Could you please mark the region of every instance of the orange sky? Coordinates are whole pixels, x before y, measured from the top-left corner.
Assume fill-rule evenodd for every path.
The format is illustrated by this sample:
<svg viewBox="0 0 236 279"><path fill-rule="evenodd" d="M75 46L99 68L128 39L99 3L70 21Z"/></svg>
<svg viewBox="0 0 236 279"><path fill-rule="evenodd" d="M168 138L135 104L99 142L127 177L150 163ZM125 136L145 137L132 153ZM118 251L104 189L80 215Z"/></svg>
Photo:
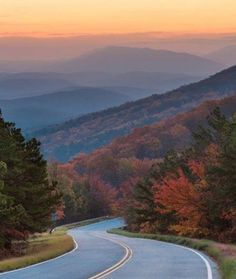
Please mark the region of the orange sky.
<svg viewBox="0 0 236 279"><path fill-rule="evenodd" d="M32 35L37 36L63 34L65 35L78 34L120 33L146 32L150 31L202 33L224 33L236 31L236 0L37 0L0 0L0 35Z"/></svg>

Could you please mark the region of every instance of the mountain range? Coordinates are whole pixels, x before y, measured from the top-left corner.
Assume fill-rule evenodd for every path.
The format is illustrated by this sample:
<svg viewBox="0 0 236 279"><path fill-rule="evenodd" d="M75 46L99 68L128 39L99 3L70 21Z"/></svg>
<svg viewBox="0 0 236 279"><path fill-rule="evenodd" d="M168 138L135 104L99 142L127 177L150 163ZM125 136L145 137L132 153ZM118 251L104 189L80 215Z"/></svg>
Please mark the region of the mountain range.
<svg viewBox="0 0 236 279"><path fill-rule="evenodd" d="M59 92L37 96L24 98L9 100L0 100L0 106L6 120L14 122L26 132L27 132L31 129L38 129L50 125L63 122L74 117L111 107L130 101L132 98L127 95L120 93L118 89L114 90L102 88L81 87L71 90L59 91Z"/></svg>
<svg viewBox="0 0 236 279"><path fill-rule="evenodd" d="M48 61L54 59L61 59L78 56L93 49L106 47L107 46L130 46L139 48L168 49L177 52L185 52L197 54L201 56L221 48L228 45L236 45L236 37L234 33L224 34L220 33L216 34L178 34L158 32L140 32L142 33L124 34L107 34L72 36L53 36L52 38L44 37L14 36L0 37L0 60L21 61L25 60L38 61Z"/></svg>
<svg viewBox="0 0 236 279"><path fill-rule="evenodd" d="M0 61L0 99L9 99L25 97L30 97L78 87L119 87L143 89L143 95L131 96L136 99L147 96L151 93L162 93L188 83L197 81L224 68L222 64L213 61L208 58L203 58L192 54L176 52L165 50L158 50L146 48L122 47L107 47L105 48L97 49L75 58L64 60L48 60L43 61L32 60L32 68L30 60L4 61ZM16 64L14 70L14 62Z"/></svg>
<svg viewBox="0 0 236 279"><path fill-rule="evenodd" d="M132 72L136 71L173 73L194 75L201 76L207 74L211 74L224 68L224 66L207 58L203 58L192 54L176 52L165 50L158 50L147 48L117 47L115 46L94 50L81 56L78 58L74 58L67 61L59 62L55 66L59 71L64 72L96 71L100 72L117 73Z"/></svg>
<svg viewBox="0 0 236 279"><path fill-rule="evenodd" d="M158 95L157 94L150 97L99 112L86 115L61 124L37 131L33 135L38 137L41 141L43 150L46 156L52 156L62 161L66 160L81 152L90 152L97 148L109 143L116 137L128 134L132 129L149 125L168 117L173 116L181 112L187 111L207 100L221 98L235 94L236 90L236 67L232 67L199 82L184 86L164 94Z"/></svg>
<svg viewBox="0 0 236 279"><path fill-rule="evenodd" d="M76 84L66 76L62 74L44 72L46 73L27 72L23 73L0 73L0 99L10 99L26 97L31 97L35 96L49 93L77 86Z"/></svg>
<svg viewBox="0 0 236 279"><path fill-rule="evenodd" d="M80 87L106 87L112 90L114 89L128 96L134 100L151 95L153 93L159 93L167 91L188 83L200 80L201 76L193 76L185 74L175 74L156 72L127 72L119 74L115 74L103 72L96 72L92 71L90 72L67 73L45 72L30 72L10 74L4 73L0 74L0 99L10 99L35 96L52 93L63 90L71 90Z"/></svg>

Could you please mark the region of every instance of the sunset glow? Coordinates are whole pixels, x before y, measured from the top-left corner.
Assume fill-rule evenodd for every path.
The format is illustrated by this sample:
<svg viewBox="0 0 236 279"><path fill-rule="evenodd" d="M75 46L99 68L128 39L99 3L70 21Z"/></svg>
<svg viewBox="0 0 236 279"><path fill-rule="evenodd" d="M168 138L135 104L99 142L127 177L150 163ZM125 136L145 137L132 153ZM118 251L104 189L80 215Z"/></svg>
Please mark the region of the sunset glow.
<svg viewBox="0 0 236 279"><path fill-rule="evenodd" d="M18 35L50 36L65 35L67 36L81 34L120 33L149 32L153 31L182 33L186 32L195 33L228 33L236 31L236 22L235 18L236 6L235 0L174 0L170 1L164 0L85 0L43 0L39 1L29 0L19 1L21 0L0 0L0 35L5 36Z"/></svg>

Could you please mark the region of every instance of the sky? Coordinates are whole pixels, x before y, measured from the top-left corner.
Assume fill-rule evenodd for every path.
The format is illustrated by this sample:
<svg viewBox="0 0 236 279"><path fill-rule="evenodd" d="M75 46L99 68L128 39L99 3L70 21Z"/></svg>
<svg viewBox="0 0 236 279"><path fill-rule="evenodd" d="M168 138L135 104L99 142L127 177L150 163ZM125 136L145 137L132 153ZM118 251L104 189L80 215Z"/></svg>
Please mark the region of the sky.
<svg viewBox="0 0 236 279"><path fill-rule="evenodd" d="M0 0L0 36L18 36L27 35L39 37L46 36L69 36L81 34L98 34L121 33L160 32L177 33L232 33L236 32L236 22L235 18L236 8L236 0L42 0L38 1L34 0Z"/></svg>

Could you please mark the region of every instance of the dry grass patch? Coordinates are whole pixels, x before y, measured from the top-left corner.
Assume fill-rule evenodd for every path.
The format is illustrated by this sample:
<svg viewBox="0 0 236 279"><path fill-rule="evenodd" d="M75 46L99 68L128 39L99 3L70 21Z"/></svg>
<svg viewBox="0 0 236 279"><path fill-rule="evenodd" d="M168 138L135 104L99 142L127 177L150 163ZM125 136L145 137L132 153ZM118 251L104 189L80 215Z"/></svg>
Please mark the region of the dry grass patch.
<svg viewBox="0 0 236 279"><path fill-rule="evenodd" d="M50 259L54 258L67 252L68 252L74 248L74 243L72 238L64 232L60 231L61 232L56 232L52 234L46 233L36 235L32 237L28 240L28 244L25 255L20 257L15 257L0 261L0 272L7 271L24 267L37 263Z"/></svg>

